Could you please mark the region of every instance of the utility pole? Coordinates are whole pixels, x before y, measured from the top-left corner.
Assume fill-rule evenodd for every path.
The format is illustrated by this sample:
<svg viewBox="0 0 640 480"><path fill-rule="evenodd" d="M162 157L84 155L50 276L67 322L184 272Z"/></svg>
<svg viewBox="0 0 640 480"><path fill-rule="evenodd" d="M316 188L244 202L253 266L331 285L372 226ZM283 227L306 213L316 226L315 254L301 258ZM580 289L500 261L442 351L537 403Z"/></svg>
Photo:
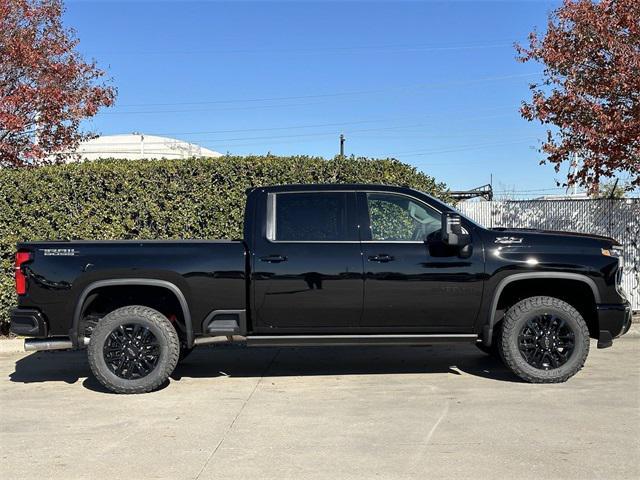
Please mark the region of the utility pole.
<svg viewBox="0 0 640 480"><path fill-rule="evenodd" d="M345 139L344 134L340 134L340 156L343 157L344 157L344 145Z"/></svg>
<svg viewBox="0 0 640 480"><path fill-rule="evenodd" d="M614 199L615 197L617 187L619 179L620 178L616 178L612 189L609 196L609 199Z"/></svg>

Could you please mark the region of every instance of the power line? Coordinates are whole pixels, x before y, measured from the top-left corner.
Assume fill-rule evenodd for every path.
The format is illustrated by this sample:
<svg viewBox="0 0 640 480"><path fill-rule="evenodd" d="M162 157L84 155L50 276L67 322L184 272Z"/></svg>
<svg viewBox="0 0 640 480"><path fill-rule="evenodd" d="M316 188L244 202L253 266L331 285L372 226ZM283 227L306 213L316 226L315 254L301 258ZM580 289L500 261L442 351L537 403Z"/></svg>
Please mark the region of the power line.
<svg viewBox="0 0 640 480"><path fill-rule="evenodd" d="M531 141L538 137L524 137L516 141L504 142L497 142L478 144L472 144L451 148L445 148L404 152L400 152L384 154L382 156L401 156L405 155L410 156L426 156L444 153L457 152L497 146L502 146L519 144Z"/></svg>
<svg viewBox="0 0 640 480"><path fill-rule="evenodd" d="M264 109L296 107L318 105L325 102L310 102L305 103L293 103L285 104L263 105L255 105L220 108L183 109L175 110L154 110L132 111L106 111L100 112L96 115L130 115L153 114L162 114L169 113L173 114L180 113L212 112Z"/></svg>
<svg viewBox="0 0 640 480"><path fill-rule="evenodd" d="M322 132L306 133L283 135L276 135L247 137L221 138L199 139L203 141L228 142L254 140L265 140L290 138L311 137L334 136L337 131L332 131L328 132ZM389 131L407 128L406 124L405 126L385 127L362 129L344 130L351 134L362 132L380 132ZM452 136L430 135L426 134L420 138L428 139L451 138L458 138L465 135ZM100 145L121 145L121 142L100 142ZM151 141L147 141L144 145L163 144L167 141L159 141L155 142Z"/></svg>
<svg viewBox="0 0 640 480"><path fill-rule="evenodd" d="M223 49L189 50L135 51L97 51L91 53L95 55L134 56L175 55L240 54L271 54L275 55L282 54L346 54L397 51L418 52L472 50L514 47L514 40L502 40L494 43L460 44L443 45L421 44L388 45L366 46L332 47L301 49Z"/></svg>
<svg viewBox="0 0 640 480"><path fill-rule="evenodd" d="M470 151L487 148L500 146L515 145L529 142L531 140L520 140L522 141L498 143L484 144L466 145L459 148L455 148L429 151L428 153L420 154L415 156L422 156L465 151ZM226 147L230 152L232 148L242 147L258 146L266 150L272 145L293 144L306 142L306 140L291 140L287 141L280 141L270 142L266 144L264 142L230 145ZM460 162L453 161L437 163L413 162L412 164L419 166L425 166L446 165L462 163L475 163L475 160L465 160ZM398 154L374 154L373 156L380 158L399 158L402 156ZM412 155L407 156L411 157Z"/></svg>
<svg viewBox="0 0 640 480"><path fill-rule="evenodd" d="M337 134L336 130L324 132L312 132L295 134L223 138L201 138L197 140L187 140L191 142L245 142L249 140L265 140L269 142L256 142L225 145L225 149L252 146L269 147L269 145L302 143L307 140L281 141L272 141L276 139L307 138L312 137L332 136ZM264 132L273 131L312 128L324 126L340 126L355 125L391 121L395 121L412 118L407 116L383 119L301 125L293 125L277 127L242 129L231 129L193 132L175 132L151 133L147 136L217 134L221 133ZM445 148L397 152L380 155L385 157L408 155L420 156L469 150L494 146L508 145L523 142L506 142L465 145L453 148ZM399 130L414 129L433 125L433 121L399 125L357 129L340 129L346 133L357 139L357 133L378 132L393 132ZM419 137L426 139L455 138L472 135L468 130L458 135L452 135L424 134ZM459 121L474 121L508 116L509 115L497 115L463 116ZM452 113L461 114L466 111L450 112L437 112L413 116L418 118L431 117L438 118L443 115ZM471 111L484 111L488 112L514 108L514 106L501 106ZM120 142L108 142L100 145L120 145ZM165 142L152 142L146 141L147 145ZM484 133L477 133L481 136L491 136Z"/></svg>
<svg viewBox="0 0 640 480"><path fill-rule="evenodd" d="M393 139L404 138L415 138L427 140L448 139L475 137L483 137L488 138L505 136L503 132L497 132L492 135L485 132L479 133L474 133L466 132L453 135L451 134L427 134L406 136L395 133L395 130L405 128L407 126L398 126L396 127L385 127L366 129L344 130L346 133L353 134L363 132L379 132L355 136L355 140L365 138L380 138L387 130L392 136L385 137ZM277 135L248 137L226 138L202 138L197 140L185 139L175 139L171 138L166 140L154 141L145 140L144 145L164 145L176 140L194 144L197 142L230 142L250 140L296 138L312 137L335 136L337 132L332 130L331 132L320 132L284 135ZM99 142L99 145L106 146L115 146L122 145L122 142L114 141L112 142ZM148 133L146 137L156 136Z"/></svg>
<svg viewBox="0 0 640 480"><path fill-rule="evenodd" d="M249 140L266 140L268 141L230 144L224 145L224 149L257 146L267 149L272 145L297 144L306 142L309 137L331 137L337 134L337 131L285 135L227 138L201 138L197 140L183 140L188 143L199 142L245 142ZM343 129L344 133L354 135L356 139L360 137L353 134L368 132L390 132L410 128L416 128L431 125L431 123L423 123L360 129ZM414 154L420 155L444 153L451 151L463 151L468 149L469 145L465 145L462 149L456 147L454 150L446 149L439 149L421 150L379 155L387 157ZM459 135L423 135L422 138L426 139L457 138L465 136L470 136L469 131ZM465 116L464 121L475 121L483 119L500 117L506 115L486 115L473 117ZM121 145L121 142L99 142L103 146L114 146ZM167 141L146 141L145 145L164 144ZM275 127L279 129L305 128L308 126L291 126L289 127ZM272 141L276 139L290 139L297 138L302 140ZM496 146L503 145L503 143L490 143L485 146ZM219 132L233 132L246 130L227 130ZM485 144L479 144L478 148L484 148ZM251 131L262 130L260 129L246 129ZM160 135L162 134L147 134L147 136ZM430 114L431 117L439 114ZM483 132L479 135L486 136ZM214 148L223 149L219 146Z"/></svg>
<svg viewBox="0 0 640 480"><path fill-rule="evenodd" d="M461 114L469 112L468 109L463 111L459 111L439 112L398 117L391 117L368 120L359 120L344 122L327 123L300 125L294 125L275 127L259 128L237 129L183 132L167 132L153 133L148 135L164 136L181 135L204 135L224 133L236 133L287 130L324 127L342 127L350 125L355 125L393 121L400 121L412 118L438 117L444 114L450 113ZM471 110L471 112L488 112L504 110L515 110L518 106L509 105L511 106L505 106ZM461 120L472 120L481 119L494 118L497 116L484 116L482 117L466 117ZM415 128L427 125L423 123L415 125L394 127L389 128Z"/></svg>
<svg viewBox="0 0 640 480"><path fill-rule="evenodd" d="M123 104L117 107L154 106L205 105L235 103L245 103L305 99L332 98L365 95L384 93L392 91L401 91L418 89L439 88L445 88L453 86L462 86L475 84L479 83L529 77L538 75L542 72L536 72L534 73L518 74L499 76L485 77L473 80L450 82L434 82L367 90L340 92L321 94L241 99L215 100L184 102ZM188 109L184 110L157 110L112 112L100 112L103 115L158 113L179 113L197 111L212 111L208 109ZM297 106L302 104L289 104L285 105L263 105L236 107L240 109ZM220 110L229 110L227 109L217 109Z"/></svg>
<svg viewBox="0 0 640 480"><path fill-rule="evenodd" d="M160 136L183 135L203 135L223 133L234 133L247 132L270 131L285 130L311 128L337 126L380 122L386 120L364 120L360 121L331 123L290 126L259 128L239 129L216 130L210 131L182 132L165 132L150 134L153 135Z"/></svg>

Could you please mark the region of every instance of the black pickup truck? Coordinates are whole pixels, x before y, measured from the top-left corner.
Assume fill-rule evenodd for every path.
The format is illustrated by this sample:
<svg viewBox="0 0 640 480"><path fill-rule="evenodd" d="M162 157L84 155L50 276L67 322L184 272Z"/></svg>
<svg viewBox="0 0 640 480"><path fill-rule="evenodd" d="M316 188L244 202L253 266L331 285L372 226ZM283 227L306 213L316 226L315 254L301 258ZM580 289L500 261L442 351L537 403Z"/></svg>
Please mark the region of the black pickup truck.
<svg viewBox="0 0 640 480"><path fill-rule="evenodd" d="M25 339L25 350L86 348L92 372L104 386L119 393L149 392L165 382L180 360L199 344L237 342L250 346L409 345L467 342L501 358L517 376L528 382L563 382L582 368L589 350L589 337L597 338L599 348L610 346L614 338L628 331L631 321L630 306L620 286L622 272L620 244L609 238L568 233L483 228L433 197L411 189L377 185L291 185L248 190L243 241L77 241L20 243L17 248L15 275L19 306L12 311L11 330L16 334L34 338Z"/></svg>

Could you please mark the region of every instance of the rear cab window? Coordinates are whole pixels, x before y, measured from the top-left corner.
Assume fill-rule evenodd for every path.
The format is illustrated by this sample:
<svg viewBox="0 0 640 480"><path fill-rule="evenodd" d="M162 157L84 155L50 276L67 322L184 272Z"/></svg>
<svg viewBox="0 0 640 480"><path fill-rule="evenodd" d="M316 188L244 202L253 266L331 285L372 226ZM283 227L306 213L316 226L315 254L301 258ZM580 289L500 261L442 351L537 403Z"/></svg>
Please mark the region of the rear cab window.
<svg viewBox="0 0 640 480"><path fill-rule="evenodd" d="M349 201L350 192L288 192L270 193L267 202L267 240L281 242L326 242L357 241L356 225L351 219Z"/></svg>

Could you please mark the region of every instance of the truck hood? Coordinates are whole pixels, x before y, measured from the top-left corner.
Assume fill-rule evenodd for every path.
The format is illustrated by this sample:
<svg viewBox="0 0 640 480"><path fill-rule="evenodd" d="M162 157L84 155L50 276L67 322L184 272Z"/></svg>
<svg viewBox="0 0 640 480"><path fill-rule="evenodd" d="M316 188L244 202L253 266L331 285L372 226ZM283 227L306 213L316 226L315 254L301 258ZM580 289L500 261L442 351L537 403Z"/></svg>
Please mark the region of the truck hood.
<svg viewBox="0 0 640 480"><path fill-rule="evenodd" d="M496 243L512 244L521 243L525 238L529 238L533 239L543 237L547 238L554 237L559 240L564 239L570 239L577 240L580 238L592 241L598 241L610 246L620 246L619 242L610 237L599 235L574 232L547 230L527 228L516 228L496 227L489 229L496 233Z"/></svg>

